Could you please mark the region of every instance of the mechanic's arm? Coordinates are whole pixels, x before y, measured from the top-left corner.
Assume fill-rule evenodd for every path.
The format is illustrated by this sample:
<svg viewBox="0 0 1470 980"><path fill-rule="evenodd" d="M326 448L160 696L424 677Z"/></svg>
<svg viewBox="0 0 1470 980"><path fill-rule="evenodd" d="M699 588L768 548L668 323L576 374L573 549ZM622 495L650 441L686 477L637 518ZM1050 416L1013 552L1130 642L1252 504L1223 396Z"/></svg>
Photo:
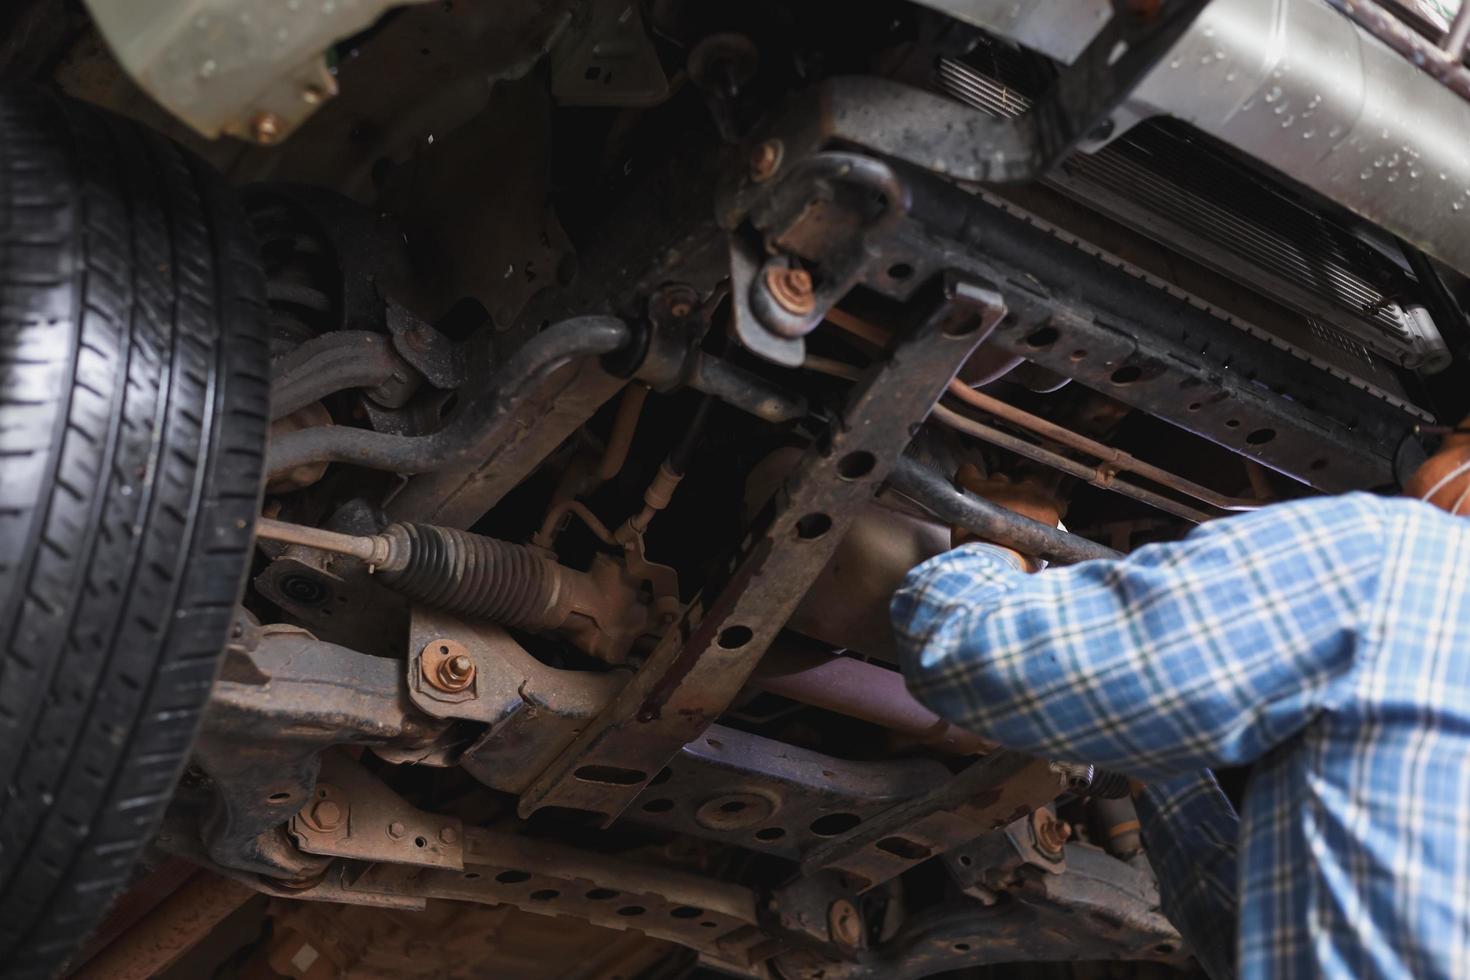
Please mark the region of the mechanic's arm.
<svg viewBox="0 0 1470 980"><path fill-rule="evenodd" d="M1361 617L1372 601L1384 549L1382 503L1365 494L1284 504L1202 526L1180 542L1144 547L1123 561L1096 561L1027 575L1015 555L987 544L966 544L915 568L893 599L892 611L909 687L916 697L948 721L1034 755L1094 763L1152 781L1204 768L1247 764L1295 734L1344 693L1354 663Z"/></svg>
<svg viewBox="0 0 1470 980"><path fill-rule="evenodd" d="M1148 860L1155 872L1164 911L1188 943L1197 961L1212 980L1227 980L1236 976L1235 960L1238 913L1238 818L1231 804L1208 770L1200 770L1145 787L1135 799Z"/></svg>
<svg viewBox="0 0 1470 980"><path fill-rule="evenodd" d="M1087 761L1157 780L1136 799L1146 845L1168 913L1214 980L1234 977L1238 818L1206 766L1247 763L1299 731L1337 695L1354 663L1359 616L1373 594L1382 544L1378 505L1372 498L1352 497L1283 506L1201 528L1180 543L1145 548L1122 562L1098 562L1026 576L1022 556L991 545L968 545L916 568L892 604L910 690L943 717L1017 748L1056 758Z"/></svg>

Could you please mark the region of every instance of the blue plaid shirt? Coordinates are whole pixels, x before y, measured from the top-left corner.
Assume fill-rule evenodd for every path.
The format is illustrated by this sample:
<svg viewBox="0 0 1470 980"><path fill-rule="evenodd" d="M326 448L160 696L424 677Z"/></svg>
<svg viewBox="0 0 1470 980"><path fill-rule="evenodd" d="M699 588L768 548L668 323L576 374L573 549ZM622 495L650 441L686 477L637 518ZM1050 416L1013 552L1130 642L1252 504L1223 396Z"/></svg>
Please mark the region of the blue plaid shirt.
<svg viewBox="0 0 1470 980"><path fill-rule="evenodd" d="M940 716L1019 750L1114 768L1152 783L1139 808L1167 910L1211 975L1253 977L1470 977L1470 522L1415 501L1355 494L1280 505L1201 526L1180 542L1143 547L1121 562L1097 561L1026 576L1001 549L969 544L917 566L892 602L910 690ZM1252 765L1240 822L1205 768Z"/></svg>

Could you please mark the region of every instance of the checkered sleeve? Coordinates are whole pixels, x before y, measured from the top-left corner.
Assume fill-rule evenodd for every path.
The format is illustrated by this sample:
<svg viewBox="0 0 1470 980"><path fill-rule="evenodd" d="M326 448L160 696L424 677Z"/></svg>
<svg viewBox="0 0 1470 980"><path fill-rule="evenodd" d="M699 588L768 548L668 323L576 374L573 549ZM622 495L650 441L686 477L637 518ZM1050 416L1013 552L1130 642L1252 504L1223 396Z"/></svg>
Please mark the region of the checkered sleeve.
<svg viewBox="0 0 1470 980"><path fill-rule="evenodd" d="M1149 787L1136 800L1146 851L1159 883L1163 909L1189 945L1197 961L1212 980L1227 980L1236 976L1235 955L1238 913L1237 868L1239 821L1236 812L1208 770L1198 770Z"/></svg>
<svg viewBox="0 0 1470 980"><path fill-rule="evenodd" d="M1370 606L1383 553L1383 502L1364 493L1284 504L1203 525L1179 542L1147 546L1121 561L1097 561L1025 575L1001 548L968 544L916 567L892 600L892 613L908 685L915 696L943 718L1014 748L1052 758L1088 761L1154 781L1203 768L1247 764L1303 729L1315 715L1346 695L1359 650L1360 614Z"/></svg>

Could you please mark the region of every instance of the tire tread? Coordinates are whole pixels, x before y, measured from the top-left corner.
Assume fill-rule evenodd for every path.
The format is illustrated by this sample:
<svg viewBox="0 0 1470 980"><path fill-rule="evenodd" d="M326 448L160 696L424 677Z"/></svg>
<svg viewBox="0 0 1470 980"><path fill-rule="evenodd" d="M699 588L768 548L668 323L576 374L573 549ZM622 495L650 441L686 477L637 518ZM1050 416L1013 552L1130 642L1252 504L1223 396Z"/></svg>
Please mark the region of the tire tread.
<svg viewBox="0 0 1470 980"><path fill-rule="evenodd" d="M268 395L263 282L246 225L222 181L177 146L126 121L41 89L0 90L0 448L5 460L0 480L0 578L0 853L0 956L8 976L51 976L99 918L157 825L184 763L205 703L248 562L259 497Z"/></svg>

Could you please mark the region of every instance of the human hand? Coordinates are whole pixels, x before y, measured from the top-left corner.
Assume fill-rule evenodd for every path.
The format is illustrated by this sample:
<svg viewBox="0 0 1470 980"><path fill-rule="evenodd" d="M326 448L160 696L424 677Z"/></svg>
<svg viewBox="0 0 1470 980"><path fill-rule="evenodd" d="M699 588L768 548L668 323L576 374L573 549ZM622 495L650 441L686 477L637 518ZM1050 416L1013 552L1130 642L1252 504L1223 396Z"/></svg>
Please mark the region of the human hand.
<svg viewBox="0 0 1470 980"><path fill-rule="evenodd" d="M1404 489L1405 495L1418 499L1424 499L1446 511L1462 515L1470 514L1470 432L1455 431L1445 438L1439 450L1422 464L1406 483ZM1460 428L1470 428L1470 417L1460 423Z"/></svg>
<svg viewBox="0 0 1470 980"><path fill-rule="evenodd" d="M976 466L966 463L959 468L954 481L959 487L1022 516L1054 528L1059 524L1063 507L1051 491L1037 482L1027 478L1014 481L1003 475L984 477ZM972 533L956 527L952 533L952 544L956 546L977 538Z"/></svg>

